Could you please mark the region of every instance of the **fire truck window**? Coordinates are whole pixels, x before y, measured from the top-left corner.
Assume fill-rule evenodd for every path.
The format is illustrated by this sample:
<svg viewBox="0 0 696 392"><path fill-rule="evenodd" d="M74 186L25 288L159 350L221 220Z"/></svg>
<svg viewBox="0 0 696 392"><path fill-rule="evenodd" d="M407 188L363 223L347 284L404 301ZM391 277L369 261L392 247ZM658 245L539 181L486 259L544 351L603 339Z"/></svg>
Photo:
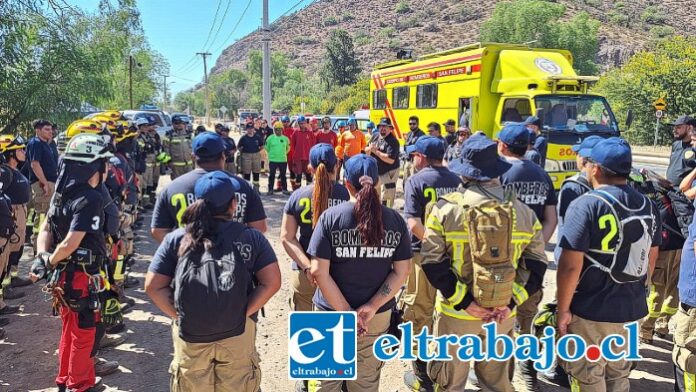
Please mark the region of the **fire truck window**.
<svg viewBox="0 0 696 392"><path fill-rule="evenodd" d="M409 107L409 95L410 91L409 87L398 87L393 89L393 95L392 100L394 109L405 109Z"/></svg>
<svg viewBox="0 0 696 392"><path fill-rule="evenodd" d="M501 123L510 122L519 122L524 121L527 117L531 115L531 107L528 99L524 98L512 98L506 100L502 112Z"/></svg>
<svg viewBox="0 0 696 392"><path fill-rule="evenodd" d="M386 90L382 89L380 90L375 90L373 93L373 108L376 109L385 109L386 107L387 94Z"/></svg>
<svg viewBox="0 0 696 392"><path fill-rule="evenodd" d="M417 100L416 104L417 108L433 108L437 107L437 84L425 84L417 86Z"/></svg>

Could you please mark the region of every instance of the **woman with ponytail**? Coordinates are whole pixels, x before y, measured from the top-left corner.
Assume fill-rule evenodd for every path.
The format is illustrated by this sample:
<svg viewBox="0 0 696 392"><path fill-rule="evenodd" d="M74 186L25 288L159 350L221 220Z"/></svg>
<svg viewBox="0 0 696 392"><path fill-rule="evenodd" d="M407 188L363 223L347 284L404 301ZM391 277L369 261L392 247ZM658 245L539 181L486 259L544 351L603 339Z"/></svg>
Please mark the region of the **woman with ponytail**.
<svg viewBox="0 0 696 392"><path fill-rule="evenodd" d="M356 311L358 318L358 330L357 355L358 379L345 382L349 392L359 391L363 392L378 391L382 363L372 355L372 345L376 338L388 330L395 296L404 283L409 273L412 254L410 236L404 219L395 211L382 204L377 189L379 179L376 159L360 154L347 160L344 165L345 184L351 196L351 201L328 209L320 216L312 235L307 253L311 256L311 275L319 287L314 296L313 303L316 311ZM341 381L313 381L317 391L341 391Z"/></svg>
<svg viewBox="0 0 696 392"><path fill-rule="evenodd" d="M313 184L307 185L293 192L285 205L281 228L281 241L288 255L293 261L291 283L292 290L291 305L294 311L312 311L312 300L315 290L310 273L310 258L306 253L312 233L321 214L330 207L346 202L350 199L347 189L336 181L337 158L332 145L323 143L314 146L310 151L310 164L314 180Z"/></svg>
<svg viewBox="0 0 696 392"><path fill-rule="evenodd" d="M171 391L176 392L227 390L259 392L261 379L258 354L255 347L256 327L256 314L280 288L281 278L276 256L270 244L260 231L234 221L237 205L235 194L241 188L240 180L222 171L213 171L205 174L195 182L194 193L197 200L186 209L182 217L184 227L167 235L157 251L150 265L145 284L146 292L161 311L174 320L172 327L174 355L170 369L172 374Z"/></svg>

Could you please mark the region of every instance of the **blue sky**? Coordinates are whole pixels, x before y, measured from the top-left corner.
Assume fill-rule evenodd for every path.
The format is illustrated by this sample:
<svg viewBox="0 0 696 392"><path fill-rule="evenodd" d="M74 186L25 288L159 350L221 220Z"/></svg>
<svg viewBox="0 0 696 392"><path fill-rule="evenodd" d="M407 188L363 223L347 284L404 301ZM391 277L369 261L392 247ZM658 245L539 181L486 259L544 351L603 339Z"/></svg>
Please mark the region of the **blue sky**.
<svg viewBox="0 0 696 392"><path fill-rule="evenodd" d="M255 30L261 25L262 11L262 0L138 0L138 6L146 35L152 48L158 51L169 61L170 67L170 90L174 93L190 88L203 79L203 65L200 56L194 60L194 53L207 51L213 54L208 59L208 68L212 67L222 50L238 39ZM299 0L269 0L269 14L271 22L293 7ZM90 12L96 9L99 0L67 0L69 4L78 6ZM293 11L300 9L313 2L313 0L303 0ZM218 4L220 5L216 21L211 31ZM244 17L240 19L247 4L251 4ZM227 15L222 18L228 3ZM210 33L210 41L204 46ZM239 22L239 26L233 31L234 26Z"/></svg>

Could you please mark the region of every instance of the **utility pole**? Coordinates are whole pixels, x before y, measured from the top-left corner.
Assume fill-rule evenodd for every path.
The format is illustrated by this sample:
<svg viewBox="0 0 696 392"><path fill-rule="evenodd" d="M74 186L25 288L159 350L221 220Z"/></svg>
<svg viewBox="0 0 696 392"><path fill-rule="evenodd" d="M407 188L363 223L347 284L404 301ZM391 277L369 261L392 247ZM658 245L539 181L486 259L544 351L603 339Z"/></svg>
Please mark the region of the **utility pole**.
<svg viewBox="0 0 696 392"><path fill-rule="evenodd" d="M130 109L134 109L133 104L133 64L134 60L132 55L129 55L129 107Z"/></svg>
<svg viewBox="0 0 696 392"><path fill-rule="evenodd" d="M163 111L167 112L167 79L168 75L163 75Z"/></svg>
<svg viewBox="0 0 696 392"><path fill-rule="evenodd" d="M212 54L208 52L197 52L196 54L202 56L203 60L204 67L205 87L205 99L206 121L207 125L210 121L210 113L209 90L208 84L207 63L207 57Z"/></svg>
<svg viewBox="0 0 696 392"><path fill-rule="evenodd" d="M263 89L263 118L270 122L271 116L271 76L270 53L269 15L269 9L268 0L263 0L263 27L262 25L263 36L262 40L263 44Z"/></svg>

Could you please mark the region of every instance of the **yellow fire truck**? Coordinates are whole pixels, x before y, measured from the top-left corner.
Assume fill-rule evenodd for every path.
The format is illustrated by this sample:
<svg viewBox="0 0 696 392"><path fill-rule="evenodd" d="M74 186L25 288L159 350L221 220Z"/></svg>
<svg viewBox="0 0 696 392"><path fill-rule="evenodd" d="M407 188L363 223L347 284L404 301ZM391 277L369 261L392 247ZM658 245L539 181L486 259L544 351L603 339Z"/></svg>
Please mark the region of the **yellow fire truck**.
<svg viewBox="0 0 696 392"><path fill-rule="evenodd" d="M542 132L548 142L546 167L557 189L567 177L577 172L574 153L570 147L590 135L619 136L619 126L609 105L603 96L588 93L588 88L597 78L577 75L572 67L572 54L564 50L530 48L524 45L485 43L479 43L424 56L417 60L407 59L378 65L371 75L370 118L377 123L381 117L388 117L395 126L396 135L403 139L408 131L408 117L418 115L422 129L430 122L444 123L447 119L454 119L458 126L466 123L473 132L481 131L494 138L506 122L521 122L531 115L537 115L542 121Z"/></svg>

